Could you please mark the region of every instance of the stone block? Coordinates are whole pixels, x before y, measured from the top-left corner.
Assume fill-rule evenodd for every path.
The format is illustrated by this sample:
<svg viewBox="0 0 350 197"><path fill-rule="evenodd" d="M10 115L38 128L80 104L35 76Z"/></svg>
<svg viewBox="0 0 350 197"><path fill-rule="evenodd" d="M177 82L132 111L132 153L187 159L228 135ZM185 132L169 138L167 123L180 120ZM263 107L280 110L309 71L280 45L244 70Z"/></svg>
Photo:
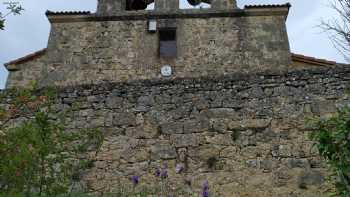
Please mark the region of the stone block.
<svg viewBox="0 0 350 197"><path fill-rule="evenodd" d="M233 140L232 139L231 134L217 134L213 136L206 136L206 139L207 143L217 145L229 146L234 144Z"/></svg>
<svg viewBox="0 0 350 197"><path fill-rule="evenodd" d="M158 127L152 123L147 121L143 124L139 126L126 128L126 130L125 132L127 136L132 137L139 139L151 139L157 137L159 134Z"/></svg>
<svg viewBox="0 0 350 197"><path fill-rule="evenodd" d="M105 117L101 116L97 116L99 117L95 117L91 119L88 123L91 127L95 128L97 127L101 127L105 126Z"/></svg>
<svg viewBox="0 0 350 197"><path fill-rule="evenodd" d="M278 156L281 157L290 157L294 154L293 153L292 145L288 144L289 145L279 145L278 150Z"/></svg>
<svg viewBox="0 0 350 197"><path fill-rule="evenodd" d="M152 96L142 96L138 98L137 103L138 106L147 106L145 107L149 106L152 106L154 104L154 100Z"/></svg>
<svg viewBox="0 0 350 197"><path fill-rule="evenodd" d="M85 117L93 115L93 110L91 109L84 109L86 110L82 110L79 112L79 116Z"/></svg>
<svg viewBox="0 0 350 197"><path fill-rule="evenodd" d="M91 103L97 103L102 101L101 98L101 96L97 95L92 95L87 97L87 101Z"/></svg>
<svg viewBox="0 0 350 197"><path fill-rule="evenodd" d="M163 144L157 144L151 147L152 156L151 154L151 156L153 160L166 159L164 160L171 159L175 159L177 156L176 150L174 146Z"/></svg>
<svg viewBox="0 0 350 197"><path fill-rule="evenodd" d="M285 168L281 168L273 172L273 182L274 186L279 187L286 186L288 184L292 177L290 174L290 172Z"/></svg>
<svg viewBox="0 0 350 197"><path fill-rule="evenodd" d="M205 118L204 120L190 120L186 121L183 123L184 127L184 133L195 133L204 132L209 130L209 120L208 122Z"/></svg>
<svg viewBox="0 0 350 197"><path fill-rule="evenodd" d="M210 123L212 131L216 132L223 133L227 132L228 128L227 125L227 122L230 120L224 119L210 119Z"/></svg>
<svg viewBox="0 0 350 197"><path fill-rule="evenodd" d="M174 134L173 136L172 134L170 138L172 142L177 148L186 147L194 147L199 145L199 141L200 141L199 137L195 134Z"/></svg>
<svg viewBox="0 0 350 197"><path fill-rule="evenodd" d="M208 109L209 108L209 104L208 100L207 100L204 98L200 98L202 97L194 99L193 100L194 107L195 105L197 109L200 110Z"/></svg>
<svg viewBox="0 0 350 197"><path fill-rule="evenodd" d="M322 185L320 184L324 183L325 179L322 173L318 171L310 170L312 171L304 171L299 175L298 180L298 187L301 188L305 189L309 186L318 185Z"/></svg>
<svg viewBox="0 0 350 197"><path fill-rule="evenodd" d="M122 158L126 161L130 163L142 162L150 159L150 153L146 150L148 149L140 148L138 149L128 149L124 150L121 154L121 158Z"/></svg>
<svg viewBox="0 0 350 197"><path fill-rule="evenodd" d="M263 160L259 160L260 169L262 169L264 173L268 173L270 172L278 166L277 162L271 159L261 159Z"/></svg>
<svg viewBox="0 0 350 197"><path fill-rule="evenodd" d="M257 168L258 166L258 160L256 159L249 159L251 160L247 160L246 163L247 167L252 168Z"/></svg>
<svg viewBox="0 0 350 197"><path fill-rule="evenodd" d="M189 148L188 153L188 155L189 157L198 161L205 162L209 159L212 158L216 158L217 160L220 156L221 147L220 149L219 147L212 145L204 145L206 146L202 146Z"/></svg>
<svg viewBox="0 0 350 197"><path fill-rule="evenodd" d="M233 158L237 156L237 157L239 156L238 152L238 148L234 146L229 146L221 150L220 155L219 153L220 157L225 158Z"/></svg>
<svg viewBox="0 0 350 197"><path fill-rule="evenodd" d="M136 117L133 113L127 112L123 112L125 113L118 113L114 114L113 121L113 125L118 126L132 126L136 124Z"/></svg>
<svg viewBox="0 0 350 197"><path fill-rule="evenodd" d="M106 100L106 107L111 109L122 108L123 106L123 98L115 96L109 96Z"/></svg>
<svg viewBox="0 0 350 197"><path fill-rule="evenodd" d="M212 108L214 109L204 110L200 114L210 119L211 118L220 118L233 119L237 119L239 117L237 112L234 109L230 108Z"/></svg>
<svg viewBox="0 0 350 197"><path fill-rule="evenodd" d="M337 112L337 109L334 101L327 100L323 100L321 101L317 101L311 104L311 111L316 114L319 115L328 115L328 114Z"/></svg>
<svg viewBox="0 0 350 197"><path fill-rule="evenodd" d="M290 168L302 168L306 169L310 168L310 164L308 160L309 159L303 159L305 158L300 159L294 158L289 158L285 161L287 162L287 166Z"/></svg>
<svg viewBox="0 0 350 197"><path fill-rule="evenodd" d="M246 120L238 121L232 121L228 123L228 128L231 130L237 130L254 129L263 129L267 128L270 124L271 123L271 119L244 119Z"/></svg>
<svg viewBox="0 0 350 197"><path fill-rule="evenodd" d="M182 122L171 122L163 124L159 127L161 127L161 130L162 134L180 134L184 133L184 126Z"/></svg>

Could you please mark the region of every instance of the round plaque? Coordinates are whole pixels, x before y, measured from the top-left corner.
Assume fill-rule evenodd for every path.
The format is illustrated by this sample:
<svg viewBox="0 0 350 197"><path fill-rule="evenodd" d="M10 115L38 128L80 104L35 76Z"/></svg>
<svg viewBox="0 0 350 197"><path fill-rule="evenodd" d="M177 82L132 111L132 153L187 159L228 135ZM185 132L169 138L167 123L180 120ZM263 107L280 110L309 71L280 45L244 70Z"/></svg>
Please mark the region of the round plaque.
<svg viewBox="0 0 350 197"><path fill-rule="evenodd" d="M172 69L170 65L164 65L163 67L162 65L161 71L161 75L165 77L168 77L172 75Z"/></svg>

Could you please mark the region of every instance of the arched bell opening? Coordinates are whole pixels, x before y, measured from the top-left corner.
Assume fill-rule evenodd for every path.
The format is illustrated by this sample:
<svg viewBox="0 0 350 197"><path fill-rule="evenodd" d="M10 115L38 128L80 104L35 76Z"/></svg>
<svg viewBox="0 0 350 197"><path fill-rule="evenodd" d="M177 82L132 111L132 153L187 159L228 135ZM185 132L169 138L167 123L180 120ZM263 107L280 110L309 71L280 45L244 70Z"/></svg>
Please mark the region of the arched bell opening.
<svg viewBox="0 0 350 197"><path fill-rule="evenodd" d="M187 0L188 3L193 6L197 6L201 4L202 3L209 4L210 5L211 4L211 0Z"/></svg>
<svg viewBox="0 0 350 197"><path fill-rule="evenodd" d="M180 9L206 9L211 8L211 0L187 0L183 1L180 1L180 6L179 4Z"/></svg>
<svg viewBox="0 0 350 197"><path fill-rule="evenodd" d="M155 2L149 4L148 5L146 9L147 10L155 10Z"/></svg>
<svg viewBox="0 0 350 197"><path fill-rule="evenodd" d="M126 0L126 10L147 10L145 9L149 10L153 8L152 7L154 8L154 0ZM153 5L153 6L151 5L152 3Z"/></svg>

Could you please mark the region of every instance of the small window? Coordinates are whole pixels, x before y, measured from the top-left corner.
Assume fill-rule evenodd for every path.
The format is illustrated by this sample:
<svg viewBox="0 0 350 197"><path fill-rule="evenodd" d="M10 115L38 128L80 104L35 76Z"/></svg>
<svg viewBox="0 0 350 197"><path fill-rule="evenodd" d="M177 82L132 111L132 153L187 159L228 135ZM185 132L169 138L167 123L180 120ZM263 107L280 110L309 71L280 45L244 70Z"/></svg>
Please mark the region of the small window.
<svg viewBox="0 0 350 197"><path fill-rule="evenodd" d="M159 38L160 42L159 43L160 53L160 57L173 58L177 56L177 52L176 35L176 29L161 29L159 32Z"/></svg>

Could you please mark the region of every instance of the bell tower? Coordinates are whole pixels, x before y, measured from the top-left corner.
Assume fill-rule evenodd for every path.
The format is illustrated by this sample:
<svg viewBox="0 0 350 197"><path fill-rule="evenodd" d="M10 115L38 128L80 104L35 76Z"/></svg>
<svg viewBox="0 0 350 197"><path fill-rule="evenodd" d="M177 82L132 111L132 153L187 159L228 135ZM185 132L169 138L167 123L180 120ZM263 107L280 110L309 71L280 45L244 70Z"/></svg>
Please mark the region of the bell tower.
<svg viewBox="0 0 350 197"><path fill-rule="evenodd" d="M179 0L98 0L97 15L115 15L121 12L135 10L142 10L146 9L148 5L154 2L156 11L162 11L179 10ZM211 4L211 8L216 10L220 10L237 8L236 0L187 0L189 4L193 5L197 5L201 3L206 3Z"/></svg>

